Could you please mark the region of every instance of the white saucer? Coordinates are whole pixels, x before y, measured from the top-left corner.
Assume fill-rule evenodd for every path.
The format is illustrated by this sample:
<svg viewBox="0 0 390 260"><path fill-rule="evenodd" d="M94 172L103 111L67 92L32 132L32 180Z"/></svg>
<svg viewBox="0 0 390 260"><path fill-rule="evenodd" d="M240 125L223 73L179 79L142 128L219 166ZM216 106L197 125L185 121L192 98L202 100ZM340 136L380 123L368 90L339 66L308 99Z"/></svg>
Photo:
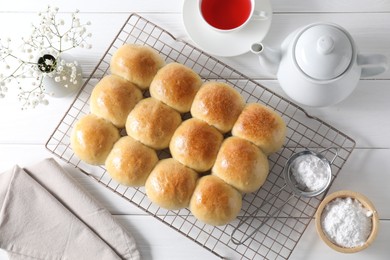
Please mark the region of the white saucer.
<svg viewBox="0 0 390 260"><path fill-rule="evenodd" d="M185 0L183 6L182 14L183 18L184 26L191 40L203 50L211 55L227 57L240 55L249 51L250 47L253 43L262 41L266 35L270 27L272 19L272 8L269 0L256 0L256 6L261 6L262 11L266 12L271 16L266 20L256 20L254 19L247 24L244 28L231 32L219 32L209 27L202 18L198 6L198 0Z"/></svg>

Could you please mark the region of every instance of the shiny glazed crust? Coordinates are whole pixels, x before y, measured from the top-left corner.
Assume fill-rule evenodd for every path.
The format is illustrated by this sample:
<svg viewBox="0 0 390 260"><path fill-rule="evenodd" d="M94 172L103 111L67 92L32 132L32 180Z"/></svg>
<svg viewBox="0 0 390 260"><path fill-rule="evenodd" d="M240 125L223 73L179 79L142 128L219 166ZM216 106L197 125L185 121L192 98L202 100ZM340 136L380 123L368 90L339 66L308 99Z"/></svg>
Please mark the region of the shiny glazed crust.
<svg viewBox="0 0 390 260"><path fill-rule="evenodd" d="M123 136L115 144L112 150L107 157L105 164L107 171L114 180L123 185L135 187L143 186L150 173L158 161L157 153L152 149L135 140L129 136Z"/></svg>
<svg viewBox="0 0 390 260"><path fill-rule="evenodd" d="M196 95L191 108L191 113L193 117L200 119L215 127L223 133L229 132L243 109L245 104L241 95L228 84L221 82L208 82L202 85L202 86Z"/></svg>
<svg viewBox="0 0 390 260"><path fill-rule="evenodd" d="M215 163L212 169L212 174L219 177L226 182L242 192L247 193L253 192L259 189L265 181L269 172L269 165L267 157L260 149L250 142L244 139L236 137L228 137L223 143L220 149Z"/></svg>
<svg viewBox="0 0 390 260"><path fill-rule="evenodd" d="M120 76L133 83L137 85L140 89L144 90L148 88L154 77L159 69L163 67L165 63L164 59L159 55L159 53L152 48L148 46L144 45L130 44L125 44L118 49L113 55L111 59L110 66L111 73Z"/></svg>
<svg viewBox="0 0 390 260"><path fill-rule="evenodd" d="M242 198L239 192L231 186L216 176L208 175L200 178L194 192L190 202L190 210L195 217L207 224L218 226L224 225L235 219L240 211L242 204Z"/></svg>
<svg viewBox="0 0 390 260"><path fill-rule="evenodd" d="M185 165L199 172L204 172L210 170L214 163L219 149L223 139L223 137L221 133L213 127L198 119L192 118L183 122L176 130L171 140L169 147L173 158Z"/></svg>
<svg viewBox="0 0 390 260"><path fill-rule="evenodd" d="M156 76L153 80L150 86L150 92L151 96L170 106L181 113L189 112L194 98L197 92L203 83L199 75L190 68L178 63L169 63L159 70Z"/></svg>
<svg viewBox="0 0 390 260"><path fill-rule="evenodd" d="M116 127L123 128L125 124L128 115L134 107L143 97L141 91L132 83L116 75L108 75L101 79L94 88L91 94L90 103L90 108L92 113L108 120L113 123Z"/></svg>
<svg viewBox="0 0 390 260"><path fill-rule="evenodd" d="M234 125L232 131L232 135L245 139L253 143L262 149L264 153L268 155L277 151L280 150L285 141L286 131L286 125L282 118L274 111L263 105L256 103L251 103L246 106Z"/></svg>
<svg viewBox="0 0 390 260"><path fill-rule="evenodd" d="M166 209L175 210L188 207L190 199L195 188L198 177L198 174L193 170L183 165L172 158L168 158L160 161L152 171L147 180L145 186L145 190L148 197L151 201Z"/></svg>
<svg viewBox="0 0 390 260"><path fill-rule="evenodd" d="M128 116L126 124L126 131L129 136L154 149L160 150L168 147L172 136L177 128L182 122L180 114L172 108L153 98L147 98L138 103Z"/></svg>
<svg viewBox="0 0 390 260"><path fill-rule="evenodd" d="M77 121L71 133L71 146L75 154L82 160L93 165L100 165L104 163L114 144L120 137L119 131L111 122L92 114L88 114Z"/></svg>

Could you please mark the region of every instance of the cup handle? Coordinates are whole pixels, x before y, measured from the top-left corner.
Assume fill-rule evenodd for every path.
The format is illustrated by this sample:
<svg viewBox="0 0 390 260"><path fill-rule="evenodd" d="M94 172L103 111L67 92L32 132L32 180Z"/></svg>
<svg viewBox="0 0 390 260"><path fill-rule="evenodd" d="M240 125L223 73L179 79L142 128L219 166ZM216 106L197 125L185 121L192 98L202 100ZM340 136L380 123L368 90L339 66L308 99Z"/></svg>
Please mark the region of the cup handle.
<svg viewBox="0 0 390 260"><path fill-rule="evenodd" d="M253 13L253 19L260 20L267 20L269 17L268 13L266 11L262 11L254 10Z"/></svg>
<svg viewBox="0 0 390 260"><path fill-rule="evenodd" d="M357 61L358 65L362 66L361 78L362 77L368 77L372 76L377 75L384 72L388 69L388 64L387 57L383 55L379 54L369 55L363 55L359 54L357 57Z"/></svg>

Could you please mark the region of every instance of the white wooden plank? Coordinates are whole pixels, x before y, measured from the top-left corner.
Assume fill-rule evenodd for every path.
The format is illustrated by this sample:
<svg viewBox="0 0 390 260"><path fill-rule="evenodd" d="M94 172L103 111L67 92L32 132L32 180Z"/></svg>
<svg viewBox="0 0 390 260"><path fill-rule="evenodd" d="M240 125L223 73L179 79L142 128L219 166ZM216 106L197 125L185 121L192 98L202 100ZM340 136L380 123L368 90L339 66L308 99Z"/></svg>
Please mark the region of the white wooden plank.
<svg viewBox="0 0 390 260"><path fill-rule="evenodd" d="M263 42L273 48L278 48L284 39L296 29L311 23L320 22L330 22L338 24L350 32L353 37L359 53L366 54L382 54L386 56L390 63L390 33L390 13L372 14L350 14L347 16L344 14L327 13L323 14L301 14L297 15L291 14L274 14L273 21L269 32ZM249 52L250 45L248 48L248 53L234 57L216 57L251 78L261 79L276 78L275 75L270 74L264 69L259 66L258 60L257 56ZM186 32L181 18L181 14L164 14L142 13L141 15L168 31L177 38L192 43L190 37ZM390 69L384 73L371 78L375 79L390 79ZM108 26L98 24L99 31L92 33L104 34L104 29ZM109 46L107 44L103 51Z"/></svg>
<svg viewBox="0 0 390 260"><path fill-rule="evenodd" d="M363 193L371 200L377 208L381 219L390 219L390 209L387 202L390 201L390 193L385 192L390 185L390 176L389 172L390 166L390 160L386 159L390 157L390 149L355 149L339 174L329 192L346 189ZM65 163L56 156L51 154L43 145L0 145L0 172L10 169L13 165L18 164L23 167L48 157L53 157L68 169L72 176L76 178L82 186L102 203L111 212L117 214L143 214L143 212L120 197L96 182Z"/></svg>
<svg viewBox="0 0 390 260"><path fill-rule="evenodd" d="M209 251L184 236L153 217L151 216L115 216L118 221L134 236L139 250L143 259L156 259L160 260L183 259L189 260L194 259L194 260L205 259L220 259Z"/></svg>
<svg viewBox="0 0 390 260"><path fill-rule="evenodd" d="M390 18L390 13L370 14L344 14L327 13L323 14L275 14L273 20L270 30L263 42L271 47L278 48L285 37L299 27L312 23L321 21L326 22L333 22L342 26L350 32L353 37L360 52L366 54L380 53L386 56L390 60ZM80 49L76 49L71 52L78 60L82 66L85 77L90 74L117 34L129 15L129 13L114 14L108 13L105 14L97 13L91 14L80 14L80 19L93 22L89 29L92 34L91 42L93 46L91 50ZM4 24L9 23L16 24L12 27L5 26L0 28L0 34L2 38L11 37L16 41L29 34L29 26L31 22L36 21L36 14L12 13L5 13L0 16L0 23ZM236 57L217 57L222 61L248 76L252 78L261 79L275 78L275 75L270 74L259 66L258 58L249 52ZM176 38L190 42L190 38L186 33L180 14L166 14L142 13L141 15L173 34ZM388 71L372 78L377 79L390 79L390 69Z"/></svg>
<svg viewBox="0 0 390 260"><path fill-rule="evenodd" d="M65 1L57 0L38 0L33 2L29 1L8 1L2 0L0 7L0 11L7 12L37 12L43 10L48 5L59 7L61 11L68 12L72 12L77 9L83 12L107 12L111 13L113 12L117 13L140 12L168 12L181 12L182 0L171 0L167 1L151 0L141 0L143 1L136 0L124 1L120 0L102 1L95 2L91 1L85 1L69 0Z"/></svg>
<svg viewBox="0 0 390 260"><path fill-rule="evenodd" d="M316 108L301 106L311 115L317 117L354 139L357 143L357 147L364 148L374 147L379 148L390 148L390 142L389 134L390 124L390 119L388 115L390 114L390 81L374 80L361 80L352 94L346 99L340 103L329 107L321 108ZM284 92L277 81L259 81L259 83L288 99L291 100Z"/></svg>
<svg viewBox="0 0 390 260"><path fill-rule="evenodd" d="M351 260L364 260L368 259L383 260L388 260L390 253L389 243L388 245L389 239L388 235L390 232L390 221L381 221L379 224L379 230L378 235L371 246L364 250L363 251L351 254L343 254L335 251L328 247L324 242L320 240L316 232L315 227L314 221L311 222L292 254L290 258L292 260L309 260L313 259L320 260L336 259Z"/></svg>
<svg viewBox="0 0 390 260"><path fill-rule="evenodd" d="M356 139L359 147L390 147L390 139L386 137L389 127L388 113L390 108L388 101L390 96L389 81L377 80L372 81L366 80L361 80L354 93L344 102L331 108L317 109L306 108L311 114L315 115ZM70 98L64 99L53 99L48 107L26 112L20 112L18 103L8 99L12 98L16 99L16 95L0 101L0 111L2 126L0 138L0 142L7 143L17 142L42 143L50 134L65 112L72 100ZM128 16L122 14L118 16L111 14L86 14L82 19L93 20L92 30L94 46L92 50L75 50L75 55L83 67L85 77L91 72L121 26ZM253 78L263 78L267 77L258 65L257 56L247 54L239 57L221 59L236 69ZM146 14L146 17L166 28L171 28L174 34L187 38L179 21L180 16ZM19 26L18 19L23 20L22 14L7 14L0 16L0 21L13 23ZM281 19L278 25L275 18L275 33L270 33L269 37L275 37L270 43L280 37L276 31L286 31L282 25L288 26L289 21ZM380 30L377 35L385 38L375 41L385 49L384 44L390 45L390 35ZM261 81L276 91L282 93L276 81ZM372 27L367 27L365 32L360 35L367 35L367 46L372 45L370 31ZM3 36L13 31L10 27L3 26L0 30L4 32ZM109 27L104 21L108 20L113 21ZM373 15L373 21L382 20ZM345 124L350 118L354 119L351 123ZM300 18L296 20L300 23L305 20ZM19 32L23 30L19 27L14 30ZM9 109L16 112L12 114L8 113ZM312 19L314 16L308 16L304 19ZM31 20L36 15L30 14Z"/></svg>
<svg viewBox="0 0 390 260"><path fill-rule="evenodd" d="M117 220L131 232L137 241L137 245L142 255L145 259L156 259L160 260L171 259L192 259L196 260L201 259L219 259L207 251L190 240L182 238L182 235L177 233L156 220L147 217L133 216L116 216ZM322 242L316 232L313 220L308 227L294 251L289 259L293 260L332 259L363 260L370 259L383 260L388 259L390 252L388 245L390 229L390 221L380 221L380 230L377 238L369 248L361 252L353 254L343 254L333 251Z"/></svg>
<svg viewBox="0 0 390 260"><path fill-rule="evenodd" d="M134 238L143 259L152 259L165 260L178 259L197 260L201 259L208 260L220 259L194 242L173 230L157 220L150 216L115 216L118 222L127 229ZM320 260L335 259L360 260L372 259L381 260L387 260L390 253L388 245L388 235L390 232L390 221L380 221L380 230L377 238L371 246L365 250L354 254L343 254L333 251L320 240L316 232L313 221L308 227L289 259L294 260L307 260L316 259ZM0 259L4 260L8 259L5 252L0 249Z"/></svg>
<svg viewBox="0 0 390 260"><path fill-rule="evenodd" d="M338 176L330 191L349 189L361 192L370 198L376 206L381 219L379 236L373 245L363 252L351 255L343 255L332 251L318 239L312 224L308 228L290 259L388 259L390 252L388 245L390 230L390 215L390 210L387 206L390 196L387 191L390 181L389 169L390 141L388 134L390 127L389 112L390 86L390 71L373 78L378 80L361 80L355 92L345 101L335 106L327 108L304 108L311 114L320 118L349 135L357 141L357 147ZM137 12L164 28L180 39L190 41L181 21L182 0L161 1L157 0L129 1L114 0L100 2L68 0L6 1L0 0L0 23L7 26L0 26L0 38L11 36L22 36L29 33L29 25L36 17L36 12L40 11L49 3L54 6L59 6L62 12L72 12L77 8L81 10L80 17L84 20L91 20L93 50L74 50L74 54L83 67L84 77L89 75L123 24L130 12ZM296 28L313 22L328 21L338 23L347 29L353 36L361 53L383 53L390 59L390 1L386 0L348 0L310 1L304 0L292 1L272 0L274 11L274 17L271 29L264 42L270 46L278 46L285 37ZM127 216L117 216L118 220L135 235L144 259L217 259L212 254L158 221L110 191L73 169L69 169L76 180L112 213ZM44 144L72 100L72 97L52 101L49 106L26 112L19 112L16 102L9 100L0 100L0 173L17 163L23 166L53 155L44 148ZM239 71L257 80L276 92L284 95L275 77L259 67L257 57L249 53L238 57L220 59ZM0 250L0 260L4 258Z"/></svg>
<svg viewBox="0 0 390 260"><path fill-rule="evenodd" d="M85 77L89 76L107 49L114 39L128 17L130 14L124 13L122 14L79 14L80 21L83 23L91 22L91 25L86 27L88 32L92 34L92 37L87 41L92 45L92 49L76 48L67 52L75 57L79 63ZM31 33L31 24L38 25L40 20L36 13L2 13L0 16L0 24L13 24L13 26L0 26L0 39L4 40L8 38L11 39L12 49L15 54L20 54L21 37L27 38ZM71 15L67 13L68 14L61 14L57 17L65 19L66 28L69 28L71 21ZM26 56L18 56L22 58Z"/></svg>
<svg viewBox="0 0 390 260"><path fill-rule="evenodd" d="M389 208L390 194L388 188L390 184L390 162L388 158L390 158L390 149L357 149L352 153L350 158L335 180L329 191L329 194L336 191L343 190L350 190L364 194L375 206L381 219L389 219L390 215L390 206Z"/></svg>
<svg viewBox="0 0 390 260"><path fill-rule="evenodd" d="M352 94L344 101L334 106L323 108L316 108L304 107L308 113L319 118L348 135L356 141L358 147L363 148L390 148L390 139L388 135L390 127L390 121L388 116L390 112L390 94L389 81L362 80ZM73 100L72 97L62 98L61 99L51 98L49 106L38 107L34 110L20 111L20 104L10 96L10 98L0 100L0 113L1 117L0 121L1 125L0 132L0 143L21 143L44 144L57 126ZM288 99L277 81L272 80L270 81L259 81L259 83Z"/></svg>
<svg viewBox="0 0 390 260"><path fill-rule="evenodd" d="M0 145L0 174L10 169L15 165L23 167L34 164L46 158L53 158L63 166L77 182L101 204L113 214L131 214L135 215L142 214L146 214L146 213L116 194L106 188L91 178L83 174L72 166L66 163L48 150L41 144L39 145Z"/></svg>
<svg viewBox="0 0 390 260"><path fill-rule="evenodd" d="M300 0L293 1L275 0L271 0L273 6L275 11L280 12L343 12L347 13L356 12L386 12L390 10L390 2L386 0L375 0L370 2L363 0L329 0L325 1L317 0L312 1Z"/></svg>
<svg viewBox="0 0 390 260"><path fill-rule="evenodd" d="M23 1L23 5L20 1L3 1L0 6L0 11L4 11L11 12L15 11L20 12L40 11L48 5L57 6L64 11L73 11L77 8L83 11L90 12L177 12L181 12L181 7L184 0L171 0L167 1L151 0L144 0L140 1L135 0L127 1L120 0L102 1L97 2L70 0L66 1L56 0L49 0ZM304 0L292 1L274 0L270 0L273 6L274 12L344 12L348 13L355 12L390 12L390 3L386 0L375 0L368 2L365 0L332 0L328 1L314 0L310 1Z"/></svg>
<svg viewBox="0 0 390 260"><path fill-rule="evenodd" d="M390 13L372 14L359 14L355 13L346 15L346 14L327 13L321 14L293 14L288 13L284 14L274 14L271 26L269 31L263 42L267 46L277 50L286 37L297 29L312 23L323 22L329 22L337 24L343 27L352 35L359 53L364 54L380 54L385 55L390 63L390 33ZM219 58L230 65L252 78L276 78L276 76L269 73L266 69L259 66L258 57L251 53L247 53L236 57L224 58ZM390 79L390 72L388 69L386 72L373 77L375 79Z"/></svg>
<svg viewBox="0 0 390 260"><path fill-rule="evenodd" d="M49 138L60 121L73 100L75 96L75 93L71 96L62 98L56 98L48 97L49 103L47 106L41 105L36 108L22 111L21 108L21 103L17 100L16 93L7 93L10 95L5 98L0 100L0 120L1 124L0 133L0 143L33 143L44 144Z"/></svg>

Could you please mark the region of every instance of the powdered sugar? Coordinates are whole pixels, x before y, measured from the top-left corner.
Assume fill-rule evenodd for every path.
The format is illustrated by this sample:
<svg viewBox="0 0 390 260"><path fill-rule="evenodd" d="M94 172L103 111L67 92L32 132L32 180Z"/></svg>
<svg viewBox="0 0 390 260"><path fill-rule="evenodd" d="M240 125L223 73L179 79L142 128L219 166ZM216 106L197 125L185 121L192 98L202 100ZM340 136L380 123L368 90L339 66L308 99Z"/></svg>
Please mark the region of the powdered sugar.
<svg viewBox="0 0 390 260"><path fill-rule="evenodd" d="M330 172L329 165L325 160L325 162L318 157L314 155L310 154L306 154L300 156L295 159L293 163L291 168L293 176L299 185L310 191L317 191L325 187L330 177Z"/></svg>
<svg viewBox="0 0 390 260"><path fill-rule="evenodd" d="M332 242L338 245L349 248L363 245L366 241L372 230L372 212L362 206L360 202L351 198L339 198L330 202L325 208L322 214L321 221L322 227L325 234Z"/></svg>

